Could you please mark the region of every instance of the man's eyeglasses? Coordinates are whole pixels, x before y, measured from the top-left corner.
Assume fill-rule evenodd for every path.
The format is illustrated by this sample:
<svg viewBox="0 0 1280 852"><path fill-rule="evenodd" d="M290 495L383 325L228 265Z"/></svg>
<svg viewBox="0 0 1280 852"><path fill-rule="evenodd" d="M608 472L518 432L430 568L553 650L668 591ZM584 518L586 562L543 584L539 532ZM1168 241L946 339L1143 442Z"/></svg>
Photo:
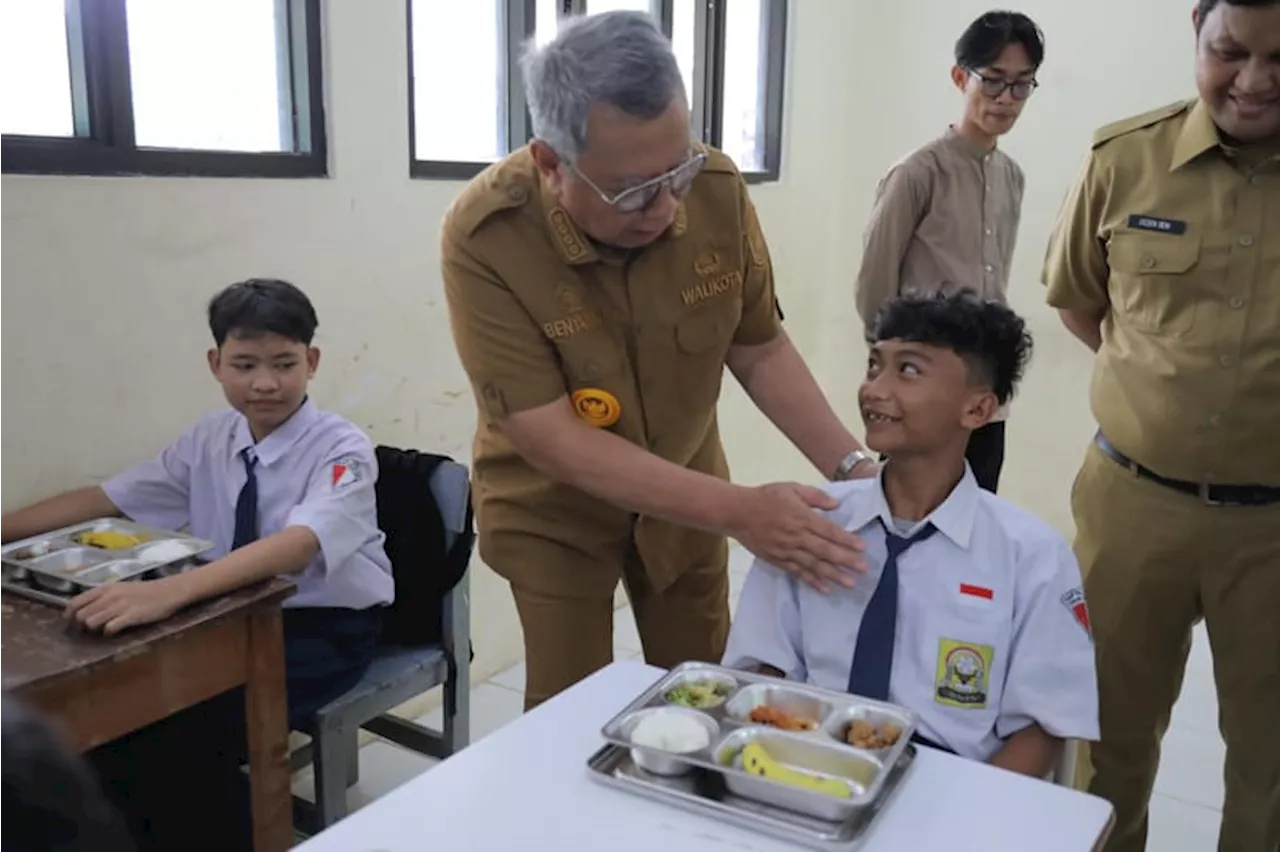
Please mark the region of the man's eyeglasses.
<svg viewBox="0 0 1280 852"><path fill-rule="evenodd" d="M1000 77L993 77L987 76L973 69L967 69L968 73L977 78L981 83L983 94L993 99L1000 97L1008 89L1015 100L1027 100L1038 86L1038 81L1033 78L1010 81Z"/></svg>
<svg viewBox="0 0 1280 852"><path fill-rule="evenodd" d="M606 193L574 166L566 163L566 167L595 191L605 203L621 213L637 213L647 208L660 194L665 187L679 200L688 193L694 179L702 169L708 155L702 152L696 152L688 159L670 171L637 185L613 194Z"/></svg>

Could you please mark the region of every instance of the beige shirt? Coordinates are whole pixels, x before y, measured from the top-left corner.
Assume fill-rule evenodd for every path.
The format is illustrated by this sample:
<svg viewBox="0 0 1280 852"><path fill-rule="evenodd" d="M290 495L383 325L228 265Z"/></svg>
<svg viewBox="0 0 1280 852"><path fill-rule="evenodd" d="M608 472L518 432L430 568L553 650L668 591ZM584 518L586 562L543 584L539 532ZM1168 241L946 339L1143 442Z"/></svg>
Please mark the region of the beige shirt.
<svg viewBox="0 0 1280 852"><path fill-rule="evenodd" d="M883 303L902 293L934 293L945 284L972 289L983 297L1005 300L1025 182L1022 169L1003 150L984 151L949 128L946 134L903 158L883 177L876 190L876 201L863 236L863 260L858 275L858 312L869 329Z"/></svg>
<svg viewBox="0 0 1280 852"><path fill-rule="evenodd" d="M1092 410L1102 431L1121 452L1163 476L1201 483L1280 486L1280 239L1280 158L1273 150L1239 151L1224 147L1207 108L1198 101L1186 101L1104 127L1095 136L1076 183L1063 207L1047 251L1044 272L1050 306L1104 315L1091 390Z"/></svg>
<svg viewBox="0 0 1280 852"><path fill-rule="evenodd" d="M891 168L878 185L875 202L864 233L864 249L856 287L856 305L868 333L882 305L901 293L934 293L944 288L969 288L983 297L1005 301L1025 182L1021 168L1003 151L982 149L959 136L952 127L945 135L910 153ZM1004 419L1008 411L1002 410L997 419Z"/></svg>

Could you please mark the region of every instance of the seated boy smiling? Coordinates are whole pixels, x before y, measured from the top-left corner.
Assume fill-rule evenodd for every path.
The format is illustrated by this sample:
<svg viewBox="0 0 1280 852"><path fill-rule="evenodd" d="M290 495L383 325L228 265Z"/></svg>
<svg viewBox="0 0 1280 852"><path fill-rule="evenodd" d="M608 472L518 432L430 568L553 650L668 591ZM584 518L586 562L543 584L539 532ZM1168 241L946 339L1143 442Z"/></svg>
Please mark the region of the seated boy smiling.
<svg viewBox="0 0 1280 852"><path fill-rule="evenodd" d="M919 716L917 740L959 755L1042 778L1058 761L1064 739L1093 740L1099 732L1094 653L1078 565L1066 542L1046 524L998 496L980 489L964 458L969 434L986 423L1011 397L1032 349L1023 321L1007 307L963 292L936 296L905 296L886 305L875 322L867 374L858 394L868 447L888 457L878 477L827 486L841 505L827 514L865 540L870 569L849 588L820 593L757 559L746 578L723 663L906 706Z"/></svg>

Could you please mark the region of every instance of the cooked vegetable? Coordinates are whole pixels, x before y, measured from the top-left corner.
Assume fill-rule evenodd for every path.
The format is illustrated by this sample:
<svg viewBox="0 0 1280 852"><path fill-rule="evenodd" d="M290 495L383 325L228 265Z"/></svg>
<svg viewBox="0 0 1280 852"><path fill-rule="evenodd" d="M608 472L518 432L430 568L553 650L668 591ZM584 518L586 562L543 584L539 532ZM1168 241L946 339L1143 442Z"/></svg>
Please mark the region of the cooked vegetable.
<svg viewBox="0 0 1280 852"><path fill-rule="evenodd" d="M664 696L668 702L696 709L703 709L716 706L724 702L730 690L724 683L708 680L706 681L694 681L680 685L668 690Z"/></svg>

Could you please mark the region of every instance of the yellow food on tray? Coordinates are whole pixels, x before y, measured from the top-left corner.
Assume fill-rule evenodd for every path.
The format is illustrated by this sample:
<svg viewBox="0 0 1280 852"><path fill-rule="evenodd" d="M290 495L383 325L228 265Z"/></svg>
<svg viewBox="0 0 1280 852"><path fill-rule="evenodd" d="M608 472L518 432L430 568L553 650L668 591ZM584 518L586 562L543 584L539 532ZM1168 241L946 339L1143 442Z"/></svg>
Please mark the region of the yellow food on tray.
<svg viewBox="0 0 1280 852"><path fill-rule="evenodd" d="M849 785L835 779L822 777L786 767L776 762L759 743L752 742L744 747L742 753L742 766L746 771L772 780L818 793L839 798L850 798L852 794Z"/></svg>
<svg viewBox="0 0 1280 852"><path fill-rule="evenodd" d="M75 541L82 545L111 550L116 550L132 548L142 543L143 539L137 536L125 533L107 530L109 531L92 531L81 533L75 537Z"/></svg>
<svg viewBox="0 0 1280 852"><path fill-rule="evenodd" d="M849 726L846 737L848 743L856 747L870 750L889 748L896 744L900 737L902 732L896 725L886 724L879 726L863 721L854 721Z"/></svg>

